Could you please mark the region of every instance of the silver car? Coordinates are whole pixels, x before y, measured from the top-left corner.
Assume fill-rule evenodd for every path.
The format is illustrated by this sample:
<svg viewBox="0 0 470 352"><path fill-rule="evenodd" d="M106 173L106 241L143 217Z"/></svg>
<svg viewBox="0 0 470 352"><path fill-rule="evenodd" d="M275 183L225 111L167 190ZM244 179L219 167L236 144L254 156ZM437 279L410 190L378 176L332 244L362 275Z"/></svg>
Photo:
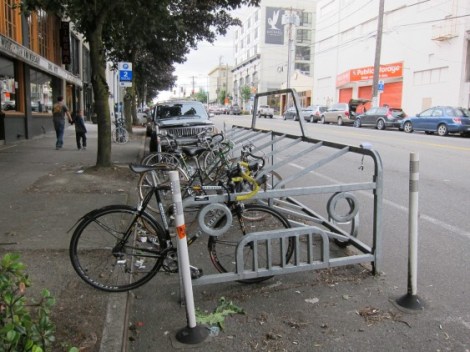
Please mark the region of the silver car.
<svg viewBox="0 0 470 352"><path fill-rule="evenodd" d="M369 102L369 100L361 99L352 99L347 103L338 103L334 104L324 112L322 114L320 118L320 123L336 123L339 125L351 125L354 123L356 116L356 109L359 105L363 105Z"/></svg>
<svg viewBox="0 0 470 352"><path fill-rule="evenodd" d="M327 106L317 105L310 105L310 106L303 108L300 113L304 119L305 120L309 122L317 122L320 120L322 113L326 111L327 110Z"/></svg>

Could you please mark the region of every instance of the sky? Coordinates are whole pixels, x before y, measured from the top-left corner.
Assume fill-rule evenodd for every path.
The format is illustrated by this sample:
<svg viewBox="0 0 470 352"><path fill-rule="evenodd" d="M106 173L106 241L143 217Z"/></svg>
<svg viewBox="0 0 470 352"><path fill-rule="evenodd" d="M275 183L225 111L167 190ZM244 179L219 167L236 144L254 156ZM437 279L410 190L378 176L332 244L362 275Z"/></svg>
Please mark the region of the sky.
<svg viewBox="0 0 470 352"><path fill-rule="evenodd" d="M218 36L214 43L203 42L199 42L197 50L192 50L188 55L185 63L175 65L175 74L178 78L176 83L178 87L183 86L188 90L192 89L194 77L195 87L197 91L200 87L207 91L208 77L208 73L220 64L224 65L228 64L229 66L234 65L234 51L233 44L234 34L236 27L232 26L227 31L226 36ZM243 19L243 15L250 11L250 8L246 7L236 10L232 13L233 17ZM172 95L171 91L159 92L158 101L167 100Z"/></svg>

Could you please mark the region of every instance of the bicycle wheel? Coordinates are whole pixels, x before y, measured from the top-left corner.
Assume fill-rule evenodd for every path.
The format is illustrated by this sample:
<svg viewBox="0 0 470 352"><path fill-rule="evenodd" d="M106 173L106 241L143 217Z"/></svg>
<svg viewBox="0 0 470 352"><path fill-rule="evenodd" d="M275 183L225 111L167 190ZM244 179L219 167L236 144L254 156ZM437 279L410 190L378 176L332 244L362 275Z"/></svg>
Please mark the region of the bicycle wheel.
<svg viewBox="0 0 470 352"><path fill-rule="evenodd" d="M266 206L257 204L245 204L243 209L232 211L233 217L233 224L227 232L219 236L210 236L208 243L208 247L211 260L216 269L220 272L235 272L236 268L236 247L243 236L255 232L279 230L285 228L290 228L291 226L287 219L280 213ZM283 241L288 241L281 246L281 238L270 241L270 263L267 251L268 241L262 241L258 242L258 249L256 255L258 262L258 267L267 269L272 266L281 265L283 255L287 264L293 254L295 246L295 238L291 237ZM253 269L253 241L244 247L243 251L244 265L244 269L249 270ZM252 283L264 281L272 277L272 275L240 281L246 283ZM215 227L222 227L225 217L224 216Z"/></svg>
<svg viewBox="0 0 470 352"><path fill-rule="evenodd" d="M143 200L147 193L153 190L153 178L152 173L155 177L157 185L170 185L169 175L167 171L159 170L153 170L148 172L143 173L140 177L137 185L139 200ZM160 192L165 208L172 204L172 195L171 190L161 190ZM180 185L183 190L189 182L189 178L185 172L179 167L175 167L175 170L179 172L180 180ZM154 202L150 202L146 208L154 212L159 212L158 208ZM159 165L158 163L153 165ZM161 164L164 165L169 165L167 164Z"/></svg>
<svg viewBox="0 0 470 352"><path fill-rule="evenodd" d="M111 205L93 211L85 215L76 227L70 242L69 253L73 267L79 276L87 283L93 287L107 292L121 292L130 290L138 287L149 281L159 270L162 265L163 259L161 253L166 247L164 231L159 223L152 217L146 213L138 215L137 209L124 205ZM126 241L122 242L127 231L130 231L130 236Z"/></svg>
<svg viewBox="0 0 470 352"><path fill-rule="evenodd" d="M174 167L182 167L182 165L178 157L171 153L163 152L155 152L146 156L142 159L141 163L145 165L163 164L167 164Z"/></svg>
<svg viewBox="0 0 470 352"><path fill-rule="evenodd" d="M112 130L112 139L115 143L120 144L124 144L128 142L129 138L128 133L126 129L122 127L117 127Z"/></svg>

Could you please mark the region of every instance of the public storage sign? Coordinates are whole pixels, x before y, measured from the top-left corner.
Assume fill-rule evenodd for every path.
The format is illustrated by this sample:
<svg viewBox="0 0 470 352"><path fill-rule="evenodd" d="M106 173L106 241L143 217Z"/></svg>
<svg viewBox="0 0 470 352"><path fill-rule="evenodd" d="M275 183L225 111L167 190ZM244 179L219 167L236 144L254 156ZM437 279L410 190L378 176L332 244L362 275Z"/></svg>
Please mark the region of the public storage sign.
<svg viewBox="0 0 470 352"><path fill-rule="evenodd" d="M337 76L336 85L341 86L350 82L368 80L373 79L374 69L373 65L367 67L359 68L350 70L340 74ZM379 72L379 79L403 77L403 61L395 63L380 65Z"/></svg>

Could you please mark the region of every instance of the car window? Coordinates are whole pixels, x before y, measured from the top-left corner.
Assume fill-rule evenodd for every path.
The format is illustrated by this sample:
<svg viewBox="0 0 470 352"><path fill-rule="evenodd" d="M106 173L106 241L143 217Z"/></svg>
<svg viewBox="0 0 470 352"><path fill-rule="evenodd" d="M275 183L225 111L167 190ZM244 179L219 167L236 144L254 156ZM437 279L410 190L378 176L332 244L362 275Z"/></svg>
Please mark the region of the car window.
<svg viewBox="0 0 470 352"><path fill-rule="evenodd" d="M432 116L436 117L440 117L443 116L442 109L438 108L439 109L434 109L433 114L432 112Z"/></svg>
<svg viewBox="0 0 470 352"><path fill-rule="evenodd" d="M163 119L179 117L184 116L184 118L200 118L205 116L205 112L201 110L203 110L203 106L192 104L174 104L170 105L158 105L157 110L157 116L159 119Z"/></svg>
<svg viewBox="0 0 470 352"><path fill-rule="evenodd" d="M405 115L404 111L401 109L390 109L391 112L394 117L404 117Z"/></svg>
<svg viewBox="0 0 470 352"><path fill-rule="evenodd" d="M432 108L430 109L428 109L419 114L421 118L422 117L427 117L432 116L433 111L434 109Z"/></svg>
<svg viewBox="0 0 470 352"><path fill-rule="evenodd" d="M369 115L375 115L377 111L377 108L370 108L367 112L366 110L366 114Z"/></svg>
<svg viewBox="0 0 470 352"><path fill-rule="evenodd" d="M377 108L377 114L382 115L386 115L388 112L388 108L386 107L379 107L381 108Z"/></svg>

